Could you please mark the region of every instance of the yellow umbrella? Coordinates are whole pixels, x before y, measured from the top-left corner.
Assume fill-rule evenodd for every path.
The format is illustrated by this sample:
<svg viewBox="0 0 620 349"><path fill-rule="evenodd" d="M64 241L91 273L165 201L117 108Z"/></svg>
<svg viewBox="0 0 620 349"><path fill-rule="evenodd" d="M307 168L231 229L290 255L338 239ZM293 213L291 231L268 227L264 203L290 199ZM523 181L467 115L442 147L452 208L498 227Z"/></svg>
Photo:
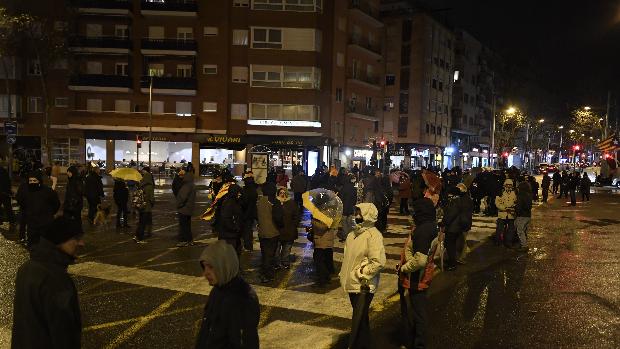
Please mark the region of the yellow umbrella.
<svg viewBox="0 0 620 349"><path fill-rule="evenodd" d="M110 174L113 178L117 178L122 179L128 181L134 181L139 182L142 178L142 174L141 176L140 172L133 168L119 168L110 172Z"/></svg>

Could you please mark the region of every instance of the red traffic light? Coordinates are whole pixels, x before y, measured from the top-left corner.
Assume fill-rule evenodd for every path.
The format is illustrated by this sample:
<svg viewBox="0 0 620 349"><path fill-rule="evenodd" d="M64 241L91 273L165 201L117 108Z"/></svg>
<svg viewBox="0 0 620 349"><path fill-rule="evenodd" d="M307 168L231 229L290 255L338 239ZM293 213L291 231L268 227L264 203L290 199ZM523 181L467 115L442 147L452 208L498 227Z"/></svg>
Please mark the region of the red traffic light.
<svg viewBox="0 0 620 349"><path fill-rule="evenodd" d="M573 148L575 151L579 151L580 150L580 146L578 145L574 145Z"/></svg>
<svg viewBox="0 0 620 349"><path fill-rule="evenodd" d="M504 157L508 157L509 156L508 152L505 152L501 155Z"/></svg>
<svg viewBox="0 0 620 349"><path fill-rule="evenodd" d="M386 143L385 140L382 140L380 143L380 144L382 147L385 146Z"/></svg>

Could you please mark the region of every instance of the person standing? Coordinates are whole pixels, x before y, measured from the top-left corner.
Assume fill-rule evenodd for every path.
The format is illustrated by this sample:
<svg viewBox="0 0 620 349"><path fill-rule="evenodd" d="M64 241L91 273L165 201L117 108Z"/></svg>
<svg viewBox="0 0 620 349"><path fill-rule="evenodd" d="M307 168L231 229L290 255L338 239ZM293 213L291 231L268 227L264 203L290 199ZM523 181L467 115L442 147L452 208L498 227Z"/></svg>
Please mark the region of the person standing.
<svg viewBox="0 0 620 349"><path fill-rule="evenodd" d="M569 175L567 187L567 191L570 193L571 206L576 206L576 191L580 184L581 179L578 173L576 172L575 172L571 175Z"/></svg>
<svg viewBox="0 0 620 349"><path fill-rule="evenodd" d="M273 206L276 199L276 193L275 186L271 185L268 182L262 185L261 192L258 197L257 202L258 231L261 253L261 264L260 281L263 283L273 281L275 276L274 265L274 261L279 239L279 231L274 222L273 215Z"/></svg>
<svg viewBox="0 0 620 349"><path fill-rule="evenodd" d="M273 206L273 214L274 222L279 229L279 244L276 253L276 264L281 266L285 269L290 269L290 255L293 244L298 237L298 228L301 218L301 214L299 206L289 198L288 191L286 188L279 188L277 194L277 200Z"/></svg>
<svg viewBox="0 0 620 349"><path fill-rule="evenodd" d="M357 203L357 190L354 185L356 178L354 174L350 174L345 177L341 190L338 194L343 204L342 230L343 236L339 236L342 241L346 240L346 238L355 225L354 221L355 207Z"/></svg>
<svg viewBox="0 0 620 349"><path fill-rule="evenodd" d="M56 188L58 181L59 175L60 177L61 170L59 162L54 162L54 164L51 169L50 176L52 183L52 187L51 185L52 190L56 190Z"/></svg>
<svg viewBox="0 0 620 349"><path fill-rule="evenodd" d="M20 209L25 218L25 222L27 227L27 246L30 247L39 242L40 237L46 230L52 222L56 213L60 207L60 202L58 198L57 193L50 188L42 184L41 174L40 171L33 171L28 177L28 186L24 193L18 193L20 205Z"/></svg>
<svg viewBox="0 0 620 349"><path fill-rule="evenodd" d="M539 189L539 185L534 176L529 176L527 180L530 185L532 194L532 200L537 201L538 201L539 198L538 193Z"/></svg>
<svg viewBox="0 0 620 349"><path fill-rule="evenodd" d="M344 255L341 270L339 274L340 283L344 291L348 294L354 312L353 319L357 318L357 313L361 311L361 319L356 338L349 342L353 344L352 348L372 348L372 338L370 333L369 316L369 308L379 284L379 273L385 267L386 257L382 234L374 226L378 213L373 203L362 203L355 206L355 227L352 234L348 234L344 247ZM369 292L364 299L363 305L359 306L362 282L367 283L369 287Z"/></svg>
<svg viewBox="0 0 620 349"><path fill-rule="evenodd" d="M581 177L580 186L580 190L582 197L582 202L591 200L590 199L590 192L591 182L587 174L588 173L584 173L582 179Z"/></svg>
<svg viewBox="0 0 620 349"><path fill-rule="evenodd" d="M83 199L84 193L84 186L78 170L75 166L70 166L67 170L67 178L68 178L63 206L63 214L66 216L78 220L81 224L82 220Z"/></svg>
<svg viewBox="0 0 620 349"><path fill-rule="evenodd" d="M136 208L139 214L139 219L134 240L137 243L141 244L146 242L145 238L152 235L152 210L154 203L154 184L152 175L151 175L149 167L144 167L142 171L142 178L140 182L139 187L134 194L133 196L141 197L142 201ZM136 203L136 198L134 197L134 203Z"/></svg>
<svg viewBox="0 0 620 349"><path fill-rule="evenodd" d="M527 182L521 182L518 187L517 195L517 199L515 207L515 213L516 217L514 222L520 243L520 251L528 251L527 234L528 228L531 220L532 200L532 194L530 186Z"/></svg>
<svg viewBox="0 0 620 349"><path fill-rule="evenodd" d="M128 208L127 208L129 196L129 190L125 181L116 177L114 180L113 194L113 198L117 208L116 223L116 228L129 227L127 220Z"/></svg>
<svg viewBox="0 0 620 349"><path fill-rule="evenodd" d="M302 194L307 190L307 182L306 177L303 171L304 170L300 170L293 178L291 182L291 189L294 194L294 200L300 208L303 206Z"/></svg>
<svg viewBox="0 0 620 349"><path fill-rule="evenodd" d="M551 179L546 171L543 176L541 185L542 191L542 201L546 203L548 199L549 190L551 183Z"/></svg>
<svg viewBox="0 0 620 349"><path fill-rule="evenodd" d="M243 213L240 200L241 198L241 188L237 185L233 183L230 183L227 190L227 194L222 197L222 202L216 209L214 225L219 240L223 240L230 244L240 256L241 252L241 237Z"/></svg>
<svg viewBox="0 0 620 349"><path fill-rule="evenodd" d="M252 251L254 238L253 233L255 222L257 219L257 211L258 187L254 179L252 171L247 171L244 175L243 181L244 185L242 190L241 203L243 211L242 236L243 248L248 251Z"/></svg>
<svg viewBox="0 0 620 349"><path fill-rule="evenodd" d="M400 214L405 214L409 215L409 201L412 195L411 182L407 176L401 175L399 179L399 186L400 208Z"/></svg>
<svg viewBox="0 0 620 349"><path fill-rule="evenodd" d="M330 277L335 271L333 260L333 252L334 242L336 234L336 230L340 223L341 215L337 217L321 217L313 213L311 221L311 229L313 237L312 241L314 245L313 258L315 269L315 282L312 286L321 288L327 286L330 281ZM330 191L326 191L326 193L314 197L311 202L319 212L325 212L330 205L330 200L336 200L340 201L336 196L336 194ZM309 192L304 193L304 202L309 199ZM308 199L305 198L308 194Z"/></svg>
<svg viewBox="0 0 620 349"><path fill-rule="evenodd" d="M101 202L101 198L104 196L102 179L100 175L100 171L98 167L93 167L90 172L86 178L85 189L85 193L88 203L88 219L90 224L94 224L94 220L98 207Z"/></svg>
<svg viewBox="0 0 620 349"><path fill-rule="evenodd" d="M67 272L68 265L73 263L77 256L78 249L84 245L81 237L83 233L81 223L68 217L61 216L53 220L45 232L40 242L32 249L29 260L24 263L18 270L15 283L15 296L13 306L13 322L11 342L11 348L27 349L50 348L77 349L81 348L81 316L77 292L74 282Z"/></svg>
<svg viewBox="0 0 620 349"><path fill-rule="evenodd" d="M2 206L4 213L3 217L6 217L6 219L10 225L14 225L15 219L12 207L11 199L12 195L12 189L11 182L8 171L4 167L0 166L0 204Z"/></svg>
<svg viewBox="0 0 620 349"><path fill-rule="evenodd" d="M514 223L515 215L516 195L514 189L513 179L505 179L503 187L503 193L495 199L495 204L498 210L498 216L495 237L495 243L498 245L503 241L505 247L511 248L513 243L514 235Z"/></svg>
<svg viewBox="0 0 620 349"><path fill-rule="evenodd" d="M223 241L218 241L205 248L200 257L200 263L204 276L213 288L210 293L205 307L195 349L227 349L231 348L248 349L259 349L258 327L260 316L260 307L256 293L252 288L239 274L239 262L237 254L232 246Z"/></svg>
<svg viewBox="0 0 620 349"><path fill-rule="evenodd" d="M552 180L553 184L552 189L552 193L553 195L557 195L559 186L560 186L561 180L562 179L560 174L559 171L556 170L553 175Z"/></svg>
<svg viewBox="0 0 620 349"><path fill-rule="evenodd" d="M281 169L279 169L278 172L276 179L277 186L281 187L288 188L289 177L288 176L283 168Z"/></svg>
<svg viewBox="0 0 620 349"><path fill-rule="evenodd" d="M473 205L468 196L465 185L461 183L456 186L451 188L448 194L448 204L444 210L444 214L440 225L443 226L445 233L445 245L447 252L447 256L446 271L452 271L456 269L457 261L457 240L463 238L463 234L471 228L471 224L473 211Z"/></svg>
<svg viewBox="0 0 620 349"><path fill-rule="evenodd" d="M183 182L176 196L176 205L179 223L179 233L177 247L184 247L193 245L193 237L191 229L191 220L193 213L195 204L196 192L193 173L189 172L182 177Z"/></svg>
<svg viewBox="0 0 620 349"><path fill-rule="evenodd" d="M564 198L568 198L569 192L569 185L571 181L571 176L565 171L563 171L562 174L560 185L560 193L558 197L558 199L564 196Z"/></svg>
<svg viewBox="0 0 620 349"><path fill-rule="evenodd" d="M173 180L171 187L174 196L176 197L184 182L183 179L186 173L185 169L180 169L176 174Z"/></svg>

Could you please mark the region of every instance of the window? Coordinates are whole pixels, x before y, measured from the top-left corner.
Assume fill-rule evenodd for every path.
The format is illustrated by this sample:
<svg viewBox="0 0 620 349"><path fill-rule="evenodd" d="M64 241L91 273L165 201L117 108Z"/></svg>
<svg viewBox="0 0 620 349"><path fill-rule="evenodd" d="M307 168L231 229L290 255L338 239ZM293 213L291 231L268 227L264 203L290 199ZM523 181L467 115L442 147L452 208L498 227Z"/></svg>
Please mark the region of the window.
<svg viewBox="0 0 620 349"><path fill-rule="evenodd" d="M387 74L385 78L385 85L387 86L391 86L395 85L395 78L396 78L394 74Z"/></svg>
<svg viewBox="0 0 620 349"><path fill-rule="evenodd" d="M463 100L464 104L468 104L469 102L469 95L466 93L464 93Z"/></svg>
<svg viewBox="0 0 620 349"><path fill-rule="evenodd" d="M367 78L371 79L371 81L374 77L374 69L372 65L367 65L366 68L366 74Z"/></svg>
<svg viewBox="0 0 620 349"><path fill-rule="evenodd" d="M190 27L180 27L178 28L177 29L177 39L182 41L193 40L193 29Z"/></svg>
<svg viewBox="0 0 620 349"><path fill-rule="evenodd" d="M246 46L248 45L248 30L244 30L236 29L234 30L233 31L233 45Z"/></svg>
<svg viewBox="0 0 620 349"><path fill-rule="evenodd" d="M281 74L282 66L274 66L252 65L252 87L282 87L282 78Z"/></svg>
<svg viewBox="0 0 620 349"><path fill-rule="evenodd" d="M441 135L440 136L442 135L442 128L443 127L439 126L437 128L437 135Z"/></svg>
<svg viewBox="0 0 620 349"><path fill-rule="evenodd" d="M354 59L352 62L352 78L356 79L360 76L359 71L360 61Z"/></svg>
<svg viewBox="0 0 620 349"><path fill-rule="evenodd" d="M116 63L115 68L115 75L120 76L129 76L128 63L120 62L122 63Z"/></svg>
<svg viewBox="0 0 620 349"><path fill-rule="evenodd" d="M443 82L441 81L440 80L438 85L439 87L439 91L443 91Z"/></svg>
<svg viewBox="0 0 620 349"><path fill-rule="evenodd" d="M407 44L408 45L402 45L401 52L401 64L402 66L406 66L410 65L411 55L411 46Z"/></svg>
<svg viewBox="0 0 620 349"><path fill-rule="evenodd" d="M402 114L407 114L408 112L409 95L407 91L401 91L399 94L399 113Z"/></svg>
<svg viewBox="0 0 620 349"><path fill-rule="evenodd" d="M232 67L232 82L239 83L247 83L248 79L248 67L241 67L235 66L237 67Z"/></svg>
<svg viewBox="0 0 620 349"><path fill-rule="evenodd" d="M431 134L436 134L436 127L433 125L431 125Z"/></svg>
<svg viewBox="0 0 620 349"><path fill-rule="evenodd" d="M186 64L178 64L177 67L177 77L189 78L192 77L192 65Z"/></svg>
<svg viewBox="0 0 620 349"><path fill-rule="evenodd" d="M177 101L176 104L176 115L179 116L184 117L188 117L192 115L192 104L191 102Z"/></svg>
<svg viewBox="0 0 620 349"><path fill-rule="evenodd" d="M234 0L233 2L233 6L236 7L249 7L249 1L251 0Z"/></svg>
<svg viewBox="0 0 620 349"><path fill-rule="evenodd" d="M102 100L100 99L87 99L87 111L92 112L101 112L102 110Z"/></svg>
<svg viewBox="0 0 620 349"><path fill-rule="evenodd" d="M437 88L437 81L436 79L432 79L432 88L435 89Z"/></svg>
<svg viewBox="0 0 620 349"><path fill-rule="evenodd" d="M426 133L429 134L430 132L430 126L427 122L426 127Z"/></svg>
<svg viewBox="0 0 620 349"><path fill-rule="evenodd" d="M366 97L365 100L365 105L367 110L372 110L372 98L370 97Z"/></svg>
<svg viewBox="0 0 620 349"><path fill-rule="evenodd" d="M203 102L203 112L217 112L217 103L215 102Z"/></svg>
<svg viewBox="0 0 620 349"><path fill-rule="evenodd" d="M403 42L407 42L411 40L412 32L412 20L404 20L402 24L402 40Z"/></svg>
<svg viewBox="0 0 620 349"><path fill-rule="evenodd" d="M295 88L310 89L314 88L318 89L320 86L320 69L311 67L284 66L284 78L283 87L288 88Z"/></svg>
<svg viewBox="0 0 620 349"><path fill-rule="evenodd" d="M129 37L129 29L127 25L115 25L115 37L119 38L123 38L125 39Z"/></svg>
<svg viewBox="0 0 620 349"><path fill-rule="evenodd" d="M40 64L38 60L29 60L28 63L28 75L37 75L35 76L41 75L41 68Z"/></svg>
<svg viewBox="0 0 620 349"><path fill-rule="evenodd" d="M208 65L207 64L203 65L203 74L208 75L217 75L218 67L217 65L211 65L213 64Z"/></svg>
<svg viewBox="0 0 620 349"><path fill-rule="evenodd" d="M164 114L164 102L162 101L152 101L151 104L152 110L152 114L160 114L158 115Z"/></svg>
<svg viewBox="0 0 620 349"><path fill-rule="evenodd" d="M247 118L247 108L248 110L247 104L231 104L231 120L246 120Z"/></svg>
<svg viewBox="0 0 620 349"><path fill-rule="evenodd" d="M251 104L250 107L251 111L250 115L250 119L269 120L298 121L319 121L319 110L317 106L311 105L265 104Z"/></svg>
<svg viewBox="0 0 620 349"><path fill-rule="evenodd" d="M204 36L217 36L218 34L218 27L204 27Z"/></svg>
<svg viewBox="0 0 620 349"><path fill-rule="evenodd" d="M149 76L153 76L160 77L164 75L164 65L162 64L149 64L148 74Z"/></svg>
<svg viewBox="0 0 620 349"><path fill-rule="evenodd" d="M102 74L102 64L101 62L93 61L88 61L86 65L86 73L89 74L93 75L98 75Z"/></svg>
<svg viewBox="0 0 620 349"><path fill-rule="evenodd" d="M343 92L342 88L336 88L336 94L335 99L336 97L336 102L342 102L343 98Z"/></svg>
<svg viewBox="0 0 620 349"><path fill-rule="evenodd" d="M254 0L252 6L253 10L265 10L280 11L284 10L288 11L309 12L320 11L321 5L322 0Z"/></svg>
<svg viewBox="0 0 620 349"><path fill-rule="evenodd" d="M336 63L337 67L344 67L344 54L339 52L336 55Z"/></svg>
<svg viewBox="0 0 620 349"><path fill-rule="evenodd" d="M100 24L86 24L86 37L91 38L95 38L102 37L102 25Z"/></svg>
<svg viewBox="0 0 620 349"><path fill-rule="evenodd" d="M160 26L149 26L149 39L160 40L165 38L165 34L164 27Z"/></svg>
<svg viewBox="0 0 620 349"><path fill-rule="evenodd" d="M68 107L68 98L66 97L56 97L55 100L55 107L60 107L64 108Z"/></svg>
<svg viewBox="0 0 620 349"><path fill-rule="evenodd" d="M280 49L282 48L282 29L253 28L252 29L252 48Z"/></svg>
<svg viewBox="0 0 620 349"><path fill-rule="evenodd" d="M115 110L116 112L129 113L131 109L130 106L131 104L129 100L115 100Z"/></svg>

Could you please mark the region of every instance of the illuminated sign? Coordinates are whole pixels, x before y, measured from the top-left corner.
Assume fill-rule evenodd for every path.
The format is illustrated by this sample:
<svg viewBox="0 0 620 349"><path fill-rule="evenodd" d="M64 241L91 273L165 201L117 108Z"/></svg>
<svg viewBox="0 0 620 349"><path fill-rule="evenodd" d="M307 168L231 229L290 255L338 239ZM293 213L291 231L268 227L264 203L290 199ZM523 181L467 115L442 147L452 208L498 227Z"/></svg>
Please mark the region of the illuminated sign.
<svg viewBox="0 0 620 349"><path fill-rule="evenodd" d="M210 143L241 143L241 137L218 136L217 136L211 136L206 139Z"/></svg>
<svg viewBox="0 0 620 349"><path fill-rule="evenodd" d="M321 123L317 121L296 121L274 120L259 120L253 119L248 121L248 125L263 126L272 126L295 127L314 127L319 128L321 127Z"/></svg>
<svg viewBox="0 0 620 349"><path fill-rule="evenodd" d="M357 158L367 158L371 157L373 152L370 150L354 150L353 152L353 156Z"/></svg>

